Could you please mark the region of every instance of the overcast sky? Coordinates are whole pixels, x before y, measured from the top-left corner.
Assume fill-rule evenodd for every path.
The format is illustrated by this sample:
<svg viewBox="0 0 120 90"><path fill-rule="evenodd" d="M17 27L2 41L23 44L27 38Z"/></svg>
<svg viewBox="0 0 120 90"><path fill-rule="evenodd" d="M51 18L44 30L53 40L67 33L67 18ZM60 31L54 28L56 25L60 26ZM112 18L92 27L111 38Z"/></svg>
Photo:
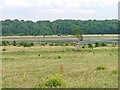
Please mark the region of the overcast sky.
<svg viewBox="0 0 120 90"><path fill-rule="evenodd" d="M118 1L120 0L0 0L0 19L4 20L5 19L17 19L22 20L20 19L29 20L37 21L40 20L50 20L52 21L58 19L78 19L82 20L93 19L117 19L118 17Z"/></svg>

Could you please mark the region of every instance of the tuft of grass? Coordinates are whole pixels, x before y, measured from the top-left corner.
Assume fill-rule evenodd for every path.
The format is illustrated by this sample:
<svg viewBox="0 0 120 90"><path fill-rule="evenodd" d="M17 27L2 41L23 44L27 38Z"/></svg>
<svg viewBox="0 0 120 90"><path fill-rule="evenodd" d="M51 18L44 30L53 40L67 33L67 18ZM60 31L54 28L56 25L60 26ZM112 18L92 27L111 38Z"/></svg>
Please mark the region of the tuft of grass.
<svg viewBox="0 0 120 90"><path fill-rule="evenodd" d="M99 65L101 66L97 66L96 69L99 70L105 70L106 68L106 66L104 65Z"/></svg>
<svg viewBox="0 0 120 90"><path fill-rule="evenodd" d="M37 55L40 56L40 54Z"/></svg>
<svg viewBox="0 0 120 90"><path fill-rule="evenodd" d="M113 75L114 74L117 74L119 72L116 70L112 70Z"/></svg>
<svg viewBox="0 0 120 90"><path fill-rule="evenodd" d="M61 57L62 56L58 55L58 59L61 59Z"/></svg>

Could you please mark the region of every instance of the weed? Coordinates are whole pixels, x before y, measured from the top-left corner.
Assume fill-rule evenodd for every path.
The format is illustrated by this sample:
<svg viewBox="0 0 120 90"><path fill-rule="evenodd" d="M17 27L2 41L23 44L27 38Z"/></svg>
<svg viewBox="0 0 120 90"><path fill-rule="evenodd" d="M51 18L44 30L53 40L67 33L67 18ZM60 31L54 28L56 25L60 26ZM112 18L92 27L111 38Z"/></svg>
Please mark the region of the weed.
<svg viewBox="0 0 120 90"><path fill-rule="evenodd" d="M105 70L106 68L106 66L104 65L99 65L101 66L97 66L96 69L99 70Z"/></svg>
<svg viewBox="0 0 120 90"><path fill-rule="evenodd" d="M40 56L40 54L37 55Z"/></svg>
<svg viewBox="0 0 120 90"><path fill-rule="evenodd" d="M119 72L117 70L113 70L112 72L113 74L117 74Z"/></svg>
<svg viewBox="0 0 120 90"><path fill-rule="evenodd" d="M62 56L58 55L58 59L61 59L61 57Z"/></svg>

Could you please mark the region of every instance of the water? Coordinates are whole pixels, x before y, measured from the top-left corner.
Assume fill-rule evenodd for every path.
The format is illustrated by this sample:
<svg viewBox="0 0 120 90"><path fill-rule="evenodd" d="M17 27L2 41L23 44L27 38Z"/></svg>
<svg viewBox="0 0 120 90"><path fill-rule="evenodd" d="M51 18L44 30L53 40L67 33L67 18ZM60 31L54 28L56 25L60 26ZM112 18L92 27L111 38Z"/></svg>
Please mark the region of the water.
<svg viewBox="0 0 120 90"><path fill-rule="evenodd" d="M58 43L71 42L75 42L79 39L75 38L25 38L23 39L5 39L0 40L1 43L3 41L1 40L5 40L11 42L15 41L20 42L24 41L22 42L28 42L41 43L46 43L44 42L51 43ZM81 44L88 44L89 43L94 44L96 42L102 42L110 44L119 43L120 39L116 38L84 38L82 42L81 40Z"/></svg>

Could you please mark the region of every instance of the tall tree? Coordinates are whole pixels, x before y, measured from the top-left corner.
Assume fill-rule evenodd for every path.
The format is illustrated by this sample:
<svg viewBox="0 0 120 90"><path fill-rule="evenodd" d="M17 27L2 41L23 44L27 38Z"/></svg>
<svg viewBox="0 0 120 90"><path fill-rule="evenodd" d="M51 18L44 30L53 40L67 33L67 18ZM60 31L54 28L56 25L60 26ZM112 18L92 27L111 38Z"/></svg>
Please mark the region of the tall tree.
<svg viewBox="0 0 120 90"><path fill-rule="evenodd" d="M78 29L74 29L74 36L78 39L76 43L77 50L79 50L80 45L80 41L84 40L83 39L83 38L80 28L76 28Z"/></svg>

